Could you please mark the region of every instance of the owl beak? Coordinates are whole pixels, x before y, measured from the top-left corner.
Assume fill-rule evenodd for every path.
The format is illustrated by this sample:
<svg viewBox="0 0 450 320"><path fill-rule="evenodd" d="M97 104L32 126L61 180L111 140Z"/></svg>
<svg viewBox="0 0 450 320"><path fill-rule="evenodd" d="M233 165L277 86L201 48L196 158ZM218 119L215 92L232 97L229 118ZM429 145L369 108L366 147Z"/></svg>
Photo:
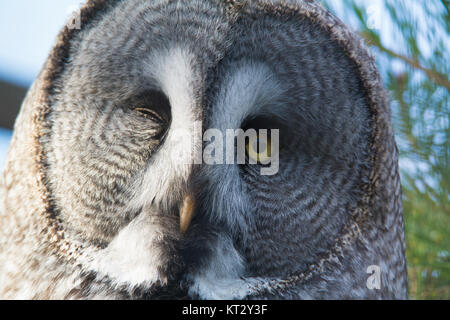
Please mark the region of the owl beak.
<svg viewBox="0 0 450 320"><path fill-rule="evenodd" d="M180 232L184 234L187 230L190 224L194 214L195 205L195 201L190 195L186 195L180 207Z"/></svg>

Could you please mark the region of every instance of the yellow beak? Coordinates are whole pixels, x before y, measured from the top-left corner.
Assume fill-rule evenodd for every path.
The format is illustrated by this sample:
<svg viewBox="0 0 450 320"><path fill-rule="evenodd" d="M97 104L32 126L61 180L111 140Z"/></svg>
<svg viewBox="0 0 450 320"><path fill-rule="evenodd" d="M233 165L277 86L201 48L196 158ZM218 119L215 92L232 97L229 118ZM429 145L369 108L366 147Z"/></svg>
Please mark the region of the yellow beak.
<svg viewBox="0 0 450 320"><path fill-rule="evenodd" d="M195 206L195 202L192 197L188 195L184 198L183 202L180 207L180 232L184 234L187 230L190 224L194 214Z"/></svg>

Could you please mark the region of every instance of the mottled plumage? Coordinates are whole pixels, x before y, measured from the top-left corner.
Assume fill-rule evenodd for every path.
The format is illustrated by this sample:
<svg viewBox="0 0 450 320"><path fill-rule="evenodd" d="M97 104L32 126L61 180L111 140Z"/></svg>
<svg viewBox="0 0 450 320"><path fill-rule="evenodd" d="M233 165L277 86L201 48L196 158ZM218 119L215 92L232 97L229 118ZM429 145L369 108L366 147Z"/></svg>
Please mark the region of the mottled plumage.
<svg viewBox="0 0 450 320"><path fill-rule="evenodd" d="M199 1L89 0L80 12L81 30L66 27L23 104L0 185L0 297L34 299L150 298L285 299L407 298L407 283L398 159L387 98L373 60L360 39L315 1ZM192 130L200 120L204 129L280 128L279 172L275 175L261 176L258 165L227 165L187 164L193 159L173 156L188 147L174 138L176 129ZM185 234L180 231L179 210L187 194L195 203L195 215ZM381 268L381 289L368 289L366 269L373 264ZM151 115L140 112L151 106Z"/></svg>

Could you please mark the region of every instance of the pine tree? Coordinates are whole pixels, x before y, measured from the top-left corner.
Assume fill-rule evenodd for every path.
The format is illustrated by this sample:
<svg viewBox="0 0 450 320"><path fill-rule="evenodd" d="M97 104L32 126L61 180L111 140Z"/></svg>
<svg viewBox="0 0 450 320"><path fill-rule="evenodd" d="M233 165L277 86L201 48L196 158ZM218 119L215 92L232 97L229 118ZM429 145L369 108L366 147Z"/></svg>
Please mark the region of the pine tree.
<svg viewBox="0 0 450 320"><path fill-rule="evenodd" d="M449 0L323 0L324 4L340 18L360 33L374 53L387 89L390 91L393 120L400 151L400 163L403 188L408 267L410 286L410 297L418 299L450 299L450 219L449 190L450 172L448 168L449 155L449 96L450 84L449 79L450 27Z"/></svg>

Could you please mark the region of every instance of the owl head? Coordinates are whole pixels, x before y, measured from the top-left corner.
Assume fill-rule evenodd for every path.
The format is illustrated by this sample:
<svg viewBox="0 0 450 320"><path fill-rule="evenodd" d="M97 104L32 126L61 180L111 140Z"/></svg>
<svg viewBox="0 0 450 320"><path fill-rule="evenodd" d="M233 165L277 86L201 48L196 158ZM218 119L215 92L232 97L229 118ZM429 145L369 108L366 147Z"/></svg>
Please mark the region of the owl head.
<svg viewBox="0 0 450 320"><path fill-rule="evenodd" d="M97 297L170 298L399 298L407 296L402 219L396 149L387 101L374 61L358 37L315 1L199 1L89 0L75 17L80 25L67 24L28 96L19 117L3 181L3 212L13 215L23 229L33 224L33 231L23 232L30 245L15 244L17 273L33 273L29 259L40 261L40 280L28 288L36 297L89 298ZM367 268L379 266L381 288L369 288ZM13 222L4 218L10 227L1 235L14 234ZM26 192L30 195L28 201L15 201ZM46 276L50 269L57 270L58 277Z"/></svg>

